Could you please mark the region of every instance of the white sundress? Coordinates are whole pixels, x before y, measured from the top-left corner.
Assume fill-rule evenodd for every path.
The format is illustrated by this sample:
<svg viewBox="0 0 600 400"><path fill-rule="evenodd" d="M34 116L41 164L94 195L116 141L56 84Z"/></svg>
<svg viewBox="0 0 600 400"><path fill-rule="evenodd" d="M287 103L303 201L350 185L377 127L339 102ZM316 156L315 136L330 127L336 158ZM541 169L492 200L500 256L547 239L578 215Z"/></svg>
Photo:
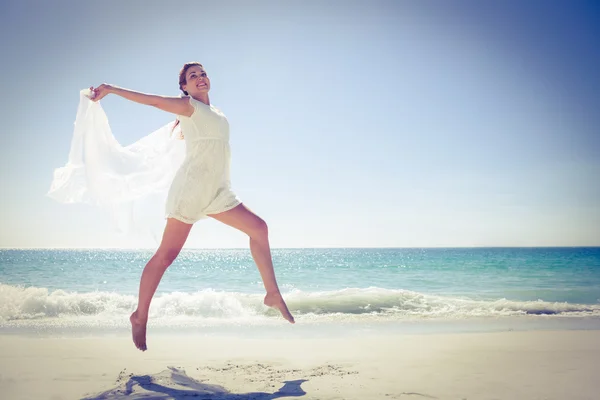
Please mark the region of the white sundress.
<svg viewBox="0 0 600 400"><path fill-rule="evenodd" d="M207 105L189 96L190 103L195 110L190 117L179 115L180 126L186 143L186 153L184 161L175 175L169 191L166 203L166 217L176 219L185 223L192 224L205 217L209 214L218 214L229 210L242 203L231 190L230 177L230 164L229 125L225 115L218 109L212 105Z"/></svg>

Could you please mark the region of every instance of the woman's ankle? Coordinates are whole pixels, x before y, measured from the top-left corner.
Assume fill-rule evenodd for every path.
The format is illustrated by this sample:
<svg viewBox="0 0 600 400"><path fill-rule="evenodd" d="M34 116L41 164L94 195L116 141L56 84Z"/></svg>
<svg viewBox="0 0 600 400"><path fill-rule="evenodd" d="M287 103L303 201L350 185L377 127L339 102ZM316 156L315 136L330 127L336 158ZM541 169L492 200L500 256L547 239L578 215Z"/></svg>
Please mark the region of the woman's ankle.
<svg viewBox="0 0 600 400"><path fill-rule="evenodd" d="M142 313L138 310L137 309L133 312L132 317L134 318L139 322L146 322L148 319L148 314L146 313Z"/></svg>

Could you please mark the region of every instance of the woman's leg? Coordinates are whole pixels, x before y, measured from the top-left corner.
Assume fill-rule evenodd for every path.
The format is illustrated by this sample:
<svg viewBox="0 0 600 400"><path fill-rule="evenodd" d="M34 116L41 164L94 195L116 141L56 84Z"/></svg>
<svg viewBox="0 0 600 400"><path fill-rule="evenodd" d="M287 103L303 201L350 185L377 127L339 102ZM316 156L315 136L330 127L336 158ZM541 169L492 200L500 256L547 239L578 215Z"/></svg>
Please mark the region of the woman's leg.
<svg viewBox="0 0 600 400"><path fill-rule="evenodd" d="M168 218L165 228L160 246L154 255L145 266L141 278L139 292L138 306L130 318L132 326L132 332L133 340L137 348L143 351L146 351L146 326L148 318L148 313L151 301L154 294L164 273L176 258L181 250L191 230L192 224L187 224L173 218Z"/></svg>
<svg viewBox="0 0 600 400"><path fill-rule="evenodd" d="M235 228L245 233L249 236L251 253L260 273L265 289L267 293L264 300L264 304L270 307L277 308L285 319L294 324L294 319L287 307L280 293L276 279L273 266L268 238L268 229L265 221L248 209L243 203L230 210L222 213L210 215L210 217Z"/></svg>

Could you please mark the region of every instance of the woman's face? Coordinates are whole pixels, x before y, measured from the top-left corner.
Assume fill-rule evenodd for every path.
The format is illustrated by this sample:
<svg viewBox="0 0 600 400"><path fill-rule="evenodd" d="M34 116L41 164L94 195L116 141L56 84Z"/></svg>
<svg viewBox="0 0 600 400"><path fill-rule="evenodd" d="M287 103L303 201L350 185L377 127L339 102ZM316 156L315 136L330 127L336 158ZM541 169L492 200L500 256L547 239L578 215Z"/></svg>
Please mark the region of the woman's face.
<svg viewBox="0 0 600 400"><path fill-rule="evenodd" d="M194 94L207 93L210 89L210 81L205 71L202 67L198 66L191 66L186 72L186 84L182 87L188 94L193 96Z"/></svg>

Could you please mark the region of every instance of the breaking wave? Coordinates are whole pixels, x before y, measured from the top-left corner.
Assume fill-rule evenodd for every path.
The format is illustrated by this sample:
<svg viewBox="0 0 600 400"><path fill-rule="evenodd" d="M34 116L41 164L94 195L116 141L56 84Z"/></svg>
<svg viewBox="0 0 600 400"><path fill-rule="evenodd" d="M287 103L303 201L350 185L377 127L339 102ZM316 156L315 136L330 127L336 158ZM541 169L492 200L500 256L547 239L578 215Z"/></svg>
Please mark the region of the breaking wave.
<svg viewBox="0 0 600 400"><path fill-rule="evenodd" d="M343 319L360 321L375 316L385 320L426 319L444 318L449 319L459 319L475 317L514 316L520 315L549 316L600 316L600 304L575 304L563 302L497 300L477 300L454 297L446 297L405 290L395 290L372 287L368 288L349 288L341 290L312 292L294 291L283 294L289 307L298 319L338 320ZM107 324L121 320L135 309L137 300L135 296L108 292L97 292L81 293L35 287L23 287L0 284L0 326L11 322L29 320L70 320L81 318ZM248 321L260 324L273 318L277 314L262 304L263 295L209 290L190 293L175 292L156 295L152 303L150 316L164 321L182 319L204 320L213 323L236 321Z"/></svg>

